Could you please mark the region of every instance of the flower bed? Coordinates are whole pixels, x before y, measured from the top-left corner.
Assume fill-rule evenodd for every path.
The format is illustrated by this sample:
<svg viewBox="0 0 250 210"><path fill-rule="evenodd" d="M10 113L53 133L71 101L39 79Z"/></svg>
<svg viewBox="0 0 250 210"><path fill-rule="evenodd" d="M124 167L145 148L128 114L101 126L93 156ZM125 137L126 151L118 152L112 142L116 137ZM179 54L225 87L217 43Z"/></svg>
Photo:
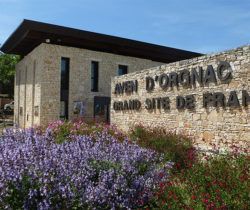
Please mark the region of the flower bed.
<svg viewBox="0 0 250 210"><path fill-rule="evenodd" d="M231 149L231 153L227 153L210 156L200 153L194 148L191 140L186 137L167 132L160 128L154 129L137 126L130 130L129 139L114 126L92 123L86 123L81 120L70 122L58 121L51 123L48 127L17 131L10 130L0 139L0 209L131 209L246 209L250 206L249 187L250 160L246 150L241 149L234 145ZM169 161L174 161L174 167ZM215 149L220 152L220 147Z"/></svg>
<svg viewBox="0 0 250 210"><path fill-rule="evenodd" d="M64 121L60 120L52 122L47 126L44 128L36 128L36 131L40 131L40 134L44 132L52 136L55 142L57 143L61 143L71 139L72 134L73 135L86 135L91 136L94 140L96 133L97 135L101 132L104 132L110 134L110 135L115 137L118 141L123 141L126 137L123 133L118 130L116 126L103 123L90 122L86 123L83 119L79 118L80 119L76 119L73 121Z"/></svg>
<svg viewBox="0 0 250 210"><path fill-rule="evenodd" d="M236 158L228 154L226 156L222 155L211 157L205 161L197 163L187 170L180 170L173 175L171 177L169 181L161 185L161 189L156 194L155 199L152 203L156 202L159 209L234 209L249 210L250 202L249 191L250 187L249 182L249 170L250 168L249 157L238 154Z"/></svg>
<svg viewBox="0 0 250 210"><path fill-rule="evenodd" d="M160 182L166 182L168 175L169 163L163 164L161 156L151 150L142 148L135 144L128 143L126 140L121 143L115 138L106 132L100 132L95 134L95 140L90 136L71 136L71 140L60 144L55 143L53 136L47 134L43 135L38 134L32 129L25 131L7 131L0 141L0 209L85 209L89 208L94 209L138 208L146 205L152 197L153 193L158 187Z"/></svg>
<svg viewBox="0 0 250 210"><path fill-rule="evenodd" d="M215 145L211 145L217 154L211 155L199 152L191 145L191 140L186 137L169 133L160 128L154 129L148 128L138 125L131 130L131 138L136 140L138 144L146 148L150 148L165 155L165 160L173 160L175 164L174 168L171 172L169 180L160 184L160 189L151 201L149 208L160 209L249 209L250 203L249 191L250 187L249 183L250 171L250 157L247 148L242 148L236 145L226 145L230 152L226 152L219 154L218 151L223 151L222 148L215 147Z"/></svg>

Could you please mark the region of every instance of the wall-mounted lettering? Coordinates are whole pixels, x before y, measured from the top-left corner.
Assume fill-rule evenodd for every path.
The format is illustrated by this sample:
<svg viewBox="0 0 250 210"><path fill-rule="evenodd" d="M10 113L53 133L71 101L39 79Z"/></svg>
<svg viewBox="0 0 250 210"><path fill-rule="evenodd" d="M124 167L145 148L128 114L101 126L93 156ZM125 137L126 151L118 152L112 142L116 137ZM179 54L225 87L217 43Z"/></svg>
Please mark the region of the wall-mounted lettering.
<svg viewBox="0 0 250 210"><path fill-rule="evenodd" d="M147 110L160 109L169 110L170 108L170 101L169 97L162 97L157 98L153 98L151 99L147 98L145 101L145 107Z"/></svg>
<svg viewBox="0 0 250 210"><path fill-rule="evenodd" d="M141 102L139 100L135 99L136 100L132 100L126 101L128 100L122 101L117 101L113 103L113 109L116 111L120 111L125 110L123 111L130 110L139 110L141 107Z"/></svg>
<svg viewBox="0 0 250 210"><path fill-rule="evenodd" d="M137 92L138 88L138 81L136 80L132 81L128 81L116 84L115 87L115 94L121 94L125 93L130 94L134 92Z"/></svg>
<svg viewBox="0 0 250 210"><path fill-rule="evenodd" d="M189 95L184 97L182 96L177 96L176 99L176 108L179 109L194 109L195 107L195 99L194 95Z"/></svg>
<svg viewBox="0 0 250 210"><path fill-rule="evenodd" d="M164 90L175 87L182 86L186 88L190 88L193 86L195 87L197 83L201 86L206 86L212 83L216 85L218 80L220 80L222 84L223 83L228 83L231 81L232 77L232 69L229 63L225 61L221 61L218 65L216 71L215 71L213 66L209 64L205 70L201 67L193 68L191 70L185 69L178 72L171 72L168 74L164 73L160 75L154 79L153 77L146 77L146 89L149 93L153 91L155 87L155 83L159 82L158 83L160 87Z"/></svg>
<svg viewBox="0 0 250 210"><path fill-rule="evenodd" d="M230 107L235 108L240 107L240 104L238 96L236 92L237 91L231 91L227 99L225 95L226 94L220 93L222 92L210 93L204 93L203 96L203 107L207 108L207 107L211 106L216 107ZM249 102L250 105L250 98L247 92L248 91L243 90L242 93L242 106L247 106Z"/></svg>
<svg viewBox="0 0 250 210"><path fill-rule="evenodd" d="M145 88L148 93L153 92L157 84L163 90L167 90L171 91L174 86L178 87L181 86L185 88L189 88L196 87L197 83L200 86L208 86L209 84L213 84L217 85L217 82L220 81L220 84L229 83L233 78L233 73L232 68L229 62L225 61L220 61L215 69L213 65L209 65L204 69L200 67L188 69L184 69L177 72L163 73L154 77L148 76L145 79ZM247 107L250 103L250 97L249 93L245 90L242 91L242 102L241 104L236 91L231 90L228 94L220 92L204 92L202 102L204 108L213 107L220 108L218 107L226 108L224 107L237 108L241 106L241 105ZM114 102L113 106L114 110L118 111L125 110L139 110L143 104L145 105L145 109L149 111L156 110L154 109L170 110L171 99L167 95L164 97L148 98L147 97L143 103L136 99L132 100L118 101ZM176 109L180 110L189 109L195 109L196 105L196 99L194 95L188 95L184 96L178 95L175 99ZM115 84L115 94L125 94L123 93L132 94L138 91L138 80L133 80Z"/></svg>

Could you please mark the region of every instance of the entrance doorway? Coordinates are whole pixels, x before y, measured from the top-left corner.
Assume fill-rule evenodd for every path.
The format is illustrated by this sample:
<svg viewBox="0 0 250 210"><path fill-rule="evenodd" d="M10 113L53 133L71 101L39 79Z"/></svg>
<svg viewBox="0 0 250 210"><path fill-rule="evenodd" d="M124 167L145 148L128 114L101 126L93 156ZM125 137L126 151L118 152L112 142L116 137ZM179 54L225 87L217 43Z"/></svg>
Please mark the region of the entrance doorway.
<svg viewBox="0 0 250 210"><path fill-rule="evenodd" d="M94 99L94 118L99 121L103 121L107 123L111 122L110 121L110 101L111 101L110 97L95 96Z"/></svg>

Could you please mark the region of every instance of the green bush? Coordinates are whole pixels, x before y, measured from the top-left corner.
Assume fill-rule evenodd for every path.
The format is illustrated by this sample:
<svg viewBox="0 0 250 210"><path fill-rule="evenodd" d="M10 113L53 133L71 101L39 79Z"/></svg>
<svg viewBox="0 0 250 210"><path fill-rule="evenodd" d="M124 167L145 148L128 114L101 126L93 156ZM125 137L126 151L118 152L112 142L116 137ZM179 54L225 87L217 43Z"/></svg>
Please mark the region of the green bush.
<svg viewBox="0 0 250 210"><path fill-rule="evenodd" d="M249 181L250 163L250 156L243 152L244 150L232 144L231 153L213 155L203 154L197 151L192 145L192 141L186 137L166 132L163 128L149 128L138 125L130 130L130 138L141 146L155 150L165 155L166 160L172 160L175 165L173 172L168 182L160 184L160 189L154 194L156 195L147 209L248 209L250 205L250 185ZM221 150L217 147L217 151Z"/></svg>
<svg viewBox="0 0 250 210"><path fill-rule="evenodd" d="M209 157L208 160L198 162L184 172L183 170L173 176L168 183L161 184L161 188L157 193L155 199L152 203L161 209L248 209L250 205L249 188L250 190L249 179L249 156L243 155L232 156L234 155L226 154L228 155L220 155L213 157Z"/></svg>
<svg viewBox="0 0 250 210"><path fill-rule="evenodd" d="M164 154L164 162L170 160L174 162L174 167L168 182L162 182L156 190L153 198L145 208L150 209L248 209L250 205L250 186L249 182L250 158L246 151L233 145L230 153L212 155L202 154L195 149L190 138L172 133L168 133L164 128L149 128L138 125L130 129L128 136L133 141L143 147L151 149ZM52 135L57 143L61 143L68 139L70 142L70 135L91 135L95 140L95 135L103 131L107 132L121 141L127 137L119 131L113 126L91 122L86 124L82 119L74 122L71 121L67 122L59 121L52 123L47 131ZM121 166L112 162L103 160L90 160L91 167L95 169L96 173L93 179L98 179L101 170L119 170ZM148 169L148 165L142 162L136 166L139 176L144 174ZM220 148L215 148L216 151L220 151ZM13 203L13 207L17 204ZM13 191L14 195L17 192Z"/></svg>
<svg viewBox="0 0 250 210"><path fill-rule="evenodd" d="M72 121L64 121L60 120L52 122L47 126L45 128L39 127L35 128L37 132L41 134L44 133L53 137L53 140L57 143L62 143L66 141L70 141L72 139L71 136L78 135L86 135L90 136L94 139L99 133L104 132L105 132L113 136L119 140L119 141L123 141L125 137L125 135L116 128L116 126L111 125L103 123L92 121L86 122L82 119L80 118Z"/></svg>
<svg viewBox="0 0 250 210"><path fill-rule="evenodd" d="M156 151L164 154L166 160L172 160L175 164L175 169L183 169L191 167L197 159L197 154L195 148L193 147L191 139L184 136L173 134L175 133L168 133L165 129L161 128L154 128L144 127L140 125L136 125L134 128L130 129L129 135L131 139L141 146L152 149Z"/></svg>

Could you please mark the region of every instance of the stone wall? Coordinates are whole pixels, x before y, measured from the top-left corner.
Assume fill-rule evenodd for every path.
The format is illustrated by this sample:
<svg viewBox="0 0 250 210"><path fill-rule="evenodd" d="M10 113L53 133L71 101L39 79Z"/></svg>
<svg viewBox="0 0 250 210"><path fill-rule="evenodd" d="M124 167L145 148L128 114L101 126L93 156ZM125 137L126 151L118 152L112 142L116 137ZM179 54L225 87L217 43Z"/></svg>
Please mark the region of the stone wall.
<svg viewBox="0 0 250 210"><path fill-rule="evenodd" d="M40 119L41 91L41 86L42 82L41 75L43 68L43 60L40 58L42 54L42 47L38 47L29 54L16 65L15 85L14 92L14 99L15 103L14 108L14 121L18 126L23 127L29 127L35 125L40 125ZM37 115L34 116L35 108L36 106Z"/></svg>
<svg viewBox="0 0 250 210"><path fill-rule="evenodd" d="M51 121L58 120L60 112L60 93L61 57L66 57L70 59L69 82L69 120L78 116L73 113L74 101L84 101L85 105L85 111L84 118L93 118L93 100L94 96L110 96L111 84L111 78L117 74L118 65L128 65L128 72L133 72L163 64L149 60L125 56L70 47L48 44L43 43L37 47L30 53L16 66L15 104L15 122L22 127L29 127L35 125L44 125ZM99 61L99 92L91 92L91 61ZM38 116L34 116L35 108L39 110ZM23 109L23 113L20 117L20 106Z"/></svg>
<svg viewBox="0 0 250 210"><path fill-rule="evenodd" d="M54 120L59 119L60 105L60 73L61 57L66 57L70 59L69 82L69 119L77 117L73 112L74 101L84 101L85 105L85 111L84 118L93 118L93 100L94 96L110 96L111 84L111 77L117 75L118 64L128 65L128 71L133 72L154 66L160 65L160 63L149 60L136 58L127 56L117 55L109 53L100 52L77 48L46 44L41 44L45 53L44 60L43 78L42 97L41 103L42 111L41 122L46 123ZM99 88L98 92L91 92L91 61L99 61Z"/></svg>
<svg viewBox="0 0 250 210"><path fill-rule="evenodd" d="M201 145L205 141L207 146L211 143L219 144L224 141L241 143L249 145L250 141L250 98L246 94L250 94L250 46L245 46L236 49L216 54L207 55L187 60L164 65L118 77L112 78L111 122L123 130L127 130L135 124L140 123L146 126L163 127L169 131L190 136L194 138L197 143ZM215 75L211 75L211 71L208 72L205 79L207 81L200 85L196 80L195 84L184 85L188 78L193 79L181 73L187 70L191 73L194 68L198 72L201 67L204 71L204 75L211 67L214 71ZM128 104L133 100L141 102L141 107L137 111L135 106ZM167 84L166 79L164 81L163 73L168 76L168 83L174 87L167 86L164 90L164 84ZM148 78L153 78L153 82L156 86L150 90L150 83ZM125 84L124 93L118 93L122 92L121 85L128 81L133 81ZM175 81L175 73L177 73L179 81L176 82L179 86L174 85ZM131 86L135 87L135 82L139 83L137 92ZM207 100L206 93L212 94L211 99ZM159 103L161 107L157 107L157 102L162 100L164 98L164 103ZM219 101L220 95L223 99L223 104ZM216 76L216 81L212 81L212 76ZM146 89L147 81L148 80L148 92ZM220 78L224 79L229 76L224 82ZM244 95L242 99L243 94L242 90L245 90ZM155 102L155 108L152 107ZM186 102L182 103L184 99Z"/></svg>

